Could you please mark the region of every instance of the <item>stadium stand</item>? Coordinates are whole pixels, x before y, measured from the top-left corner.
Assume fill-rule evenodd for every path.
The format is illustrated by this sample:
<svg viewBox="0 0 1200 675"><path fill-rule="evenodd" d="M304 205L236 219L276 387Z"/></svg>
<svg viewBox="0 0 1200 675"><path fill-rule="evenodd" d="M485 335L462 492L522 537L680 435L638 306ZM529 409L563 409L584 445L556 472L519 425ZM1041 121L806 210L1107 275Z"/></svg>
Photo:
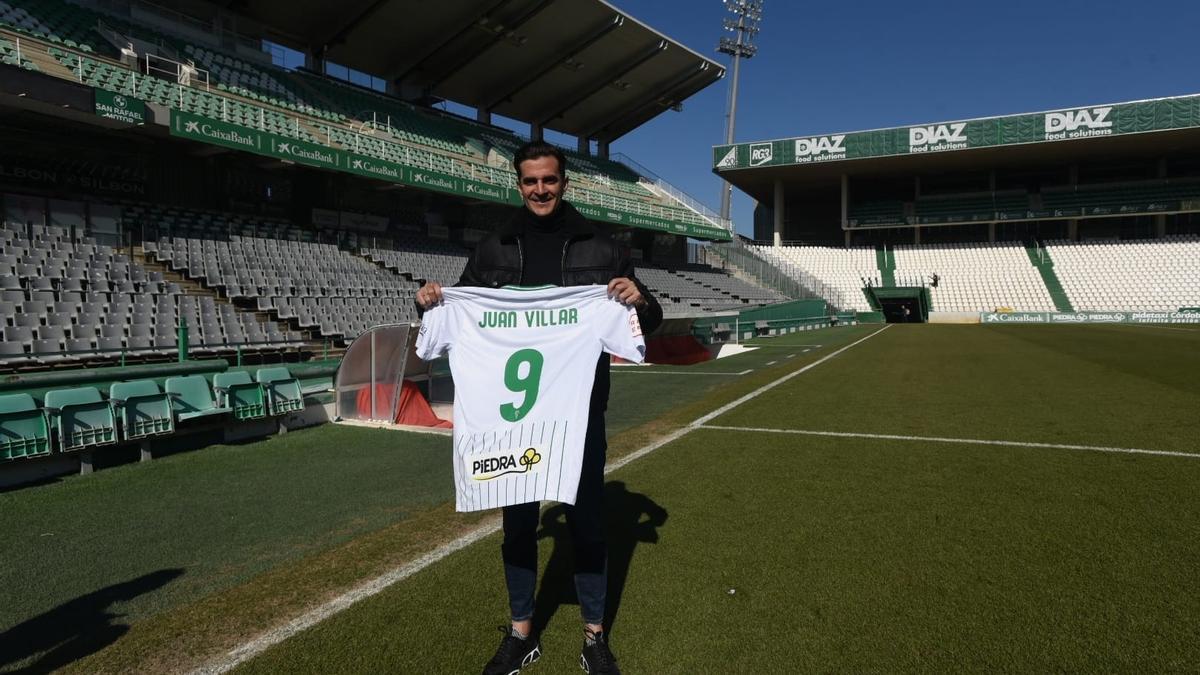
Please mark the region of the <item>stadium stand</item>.
<svg viewBox="0 0 1200 675"><path fill-rule="evenodd" d="M273 321L260 322L253 313L240 311L228 303L219 303L214 297L189 293L180 284L166 281L162 272L153 271L110 246L99 244L93 236L78 237L66 228L34 225L0 231L0 317L3 321L4 349L0 354L0 365L5 367L98 364L120 360L160 360L176 356L177 326L184 321L193 331L193 348L199 353L218 353L240 348L250 350L296 349L305 343L299 332L286 332Z"/></svg>
<svg viewBox="0 0 1200 675"><path fill-rule="evenodd" d="M356 252L313 240L315 232L279 219L130 202L123 206L127 221L138 224L146 239L129 254L68 229L33 225L0 230L0 288L5 340L0 362L6 368L40 369L133 360L165 360L176 356L177 326L187 324L193 354L303 350L312 339L350 340L373 325L416 321L410 297L423 280L455 283L467 258L460 246L413 235L396 239L392 248L362 248ZM780 301L785 297L703 265L681 265L667 269L644 268L640 273L673 314L737 308Z"/></svg>
<svg viewBox="0 0 1200 675"><path fill-rule="evenodd" d="M1029 207L1029 194L1022 190L999 193L983 193L975 195L954 195L922 198L915 202L916 222L920 224L939 224L961 222L988 222L997 220L1003 217L1024 217Z"/></svg>
<svg viewBox="0 0 1200 675"><path fill-rule="evenodd" d="M1085 215L1105 215L1113 213L1136 213L1179 210L1179 201L1200 199L1200 180L1191 179L1173 181L1161 180L1079 185L1046 188L1042 192L1042 201L1046 208L1060 210L1078 209Z"/></svg>
<svg viewBox="0 0 1200 675"><path fill-rule="evenodd" d="M871 311L862 289L869 280L872 286L928 286L932 275L939 274L939 285L930 289L933 311L993 311L999 307L1036 311L1053 311L1055 306L1037 270L1030 262L1023 245L1010 243L984 244L954 244L919 246L903 245L892 249L895 265L893 282L885 277L885 271L880 269L876 249L863 247L841 248L798 246L777 247L751 246L752 251L795 275L797 279L815 278L831 290L825 299L838 308Z"/></svg>
<svg viewBox="0 0 1200 675"><path fill-rule="evenodd" d="M1200 235L1169 235L1165 239L1143 240L1071 242L1062 240L1048 241L1044 249L1052 259L1055 271L1074 308L1080 310L1126 310L1175 311L1185 307L1200 307Z"/></svg>
<svg viewBox="0 0 1200 675"><path fill-rule="evenodd" d="M56 66L55 74L95 87L135 97L208 118L319 144L324 144L506 188L512 186L515 178L507 164L522 138L502 128L483 125L431 109L424 109L386 95L305 70L289 71L265 62L261 63L143 25L56 0L40 0L22 8L0 11L0 24L27 37L29 50L42 49ZM714 221L664 192L647 188L636 171L621 163L564 149L571 163L575 199L597 207L699 226L715 226ZM116 44L126 36L133 36L181 60L162 58L162 62L182 69L185 58L203 68L204 76L182 84L177 72L142 73L117 60ZM11 58L0 42L0 58Z"/></svg>
<svg viewBox="0 0 1200 675"><path fill-rule="evenodd" d="M659 300L666 315L684 315L705 312L731 310L786 300L784 296L774 291L756 286L706 265L691 264L667 267L640 264L637 268L638 276Z"/></svg>
<svg viewBox="0 0 1200 675"><path fill-rule="evenodd" d="M813 246L794 246L778 247L750 245L746 247L757 255L777 266L801 282L812 280L819 282L822 297L831 304L843 310L870 311L871 307L862 291L868 281L875 286L882 286L882 277L877 266L875 249L864 247L840 248Z"/></svg>
<svg viewBox="0 0 1200 675"><path fill-rule="evenodd" d="M420 237L405 237L396 241L394 249L364 248L360 252L365 258L409 279L433 281L446 285L457 282L467 261L467 254L465 250L451 245Z"/></svg>
<svg viewBox="0 0 1200 675"><path fill-rule="evenodd" d="M190 279L220 292L225 298L253 303L254 308L306 329L314 329L323 337L353 338L373 325L416 320L415 310L409 301L419 284L383 269L332 244L286 239L231 235L219 239L190 236L161 238L153 245L153 255ZM287 337L277 328L267 339ZM284 234L297 235L294 229Z"/></svg>
<svg viewBox="0 0 1200 675"><path fill-rule="evenodd" d="M1200 305L1200 237L1193 235L1170 235L1164 239L1069 242L1061 239L1047 242L1043 250L1052 275L1049 280L1039 270L1034 247L1016 243L964 243L896 246L891 252L895 262L894 284L898 286L923 286L929 288L933 311L956 312L988 312L1003 308L1019 311L1121 310L1172 311ZM832 291L824 294L827 300L839 308L870 311L862 289L868 279L875 286L886 286L885 271L878 268L878 252L871 248L833 248L809 246L750 246L746 248L802 281L820 280ZM1066 306L1055 302L1053 284L1055 275L1067 298ZM934 273L940 278L937 287L929 284Z"/></svg>
<svg viewBox="0 0 1200 675"><path fill-rule="evenodd" d="M1032 265L1023 245L1012 243L981 243L975 244L900 245L894 248L896 284L900 286L926 286L935 272L939 277L939 286L930 289L933 311L991 311L1002 307L1032 311L1055 311L1055 305L1037 269Z"/></svg>

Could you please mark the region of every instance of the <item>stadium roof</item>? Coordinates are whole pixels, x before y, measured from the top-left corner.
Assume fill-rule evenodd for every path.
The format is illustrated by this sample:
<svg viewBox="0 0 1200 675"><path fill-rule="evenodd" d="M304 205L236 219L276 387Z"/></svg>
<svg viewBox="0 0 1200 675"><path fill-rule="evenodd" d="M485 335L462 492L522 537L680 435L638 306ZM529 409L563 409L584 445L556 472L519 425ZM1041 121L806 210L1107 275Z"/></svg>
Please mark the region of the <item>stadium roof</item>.
<svg viewBox="0 0 1200 675"><path fill-rule="evenodd" d="M1200 151L1200 95L1192 95L1022 114L861 131L714 146L714 172L762 203L770 203L776 179L792 186L838 183L840 176L910 174L1072 162L1103 157L1159 157L1183 151Z"/></svg>
<svg viewBox="0 0 1200 675"><path fill-rule="evenodd" d="M510 0L419 2L412 0L346 0L334 3L318 0L242 0L236 11L267 26L269 38L300 48L324 48L326 59L396 82L405 92L414 90L576 136L612 141L678 104L723 76L724 67L632 18L603 0Z"/></svg>

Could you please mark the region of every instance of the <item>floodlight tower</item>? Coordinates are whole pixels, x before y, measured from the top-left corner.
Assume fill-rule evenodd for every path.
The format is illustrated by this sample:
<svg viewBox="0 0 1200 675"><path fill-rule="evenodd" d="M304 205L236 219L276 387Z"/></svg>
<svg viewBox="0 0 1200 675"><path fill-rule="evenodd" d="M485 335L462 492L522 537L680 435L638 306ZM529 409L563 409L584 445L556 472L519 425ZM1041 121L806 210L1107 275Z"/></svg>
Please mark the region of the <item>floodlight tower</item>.
<svg viewBox="0 0 1200 675"><path fill-rule="evenodd" d="M723 28L737 37L721 37L716 51L732 56L732 72L726 116L726 144L733 144L735 124L740 60L752 58L758 49L752 42L759 30L764 0L723 0L726 8L734 16L723 19ZM727 223L730 218L732 184L722 181L721 216Z"/></svg>

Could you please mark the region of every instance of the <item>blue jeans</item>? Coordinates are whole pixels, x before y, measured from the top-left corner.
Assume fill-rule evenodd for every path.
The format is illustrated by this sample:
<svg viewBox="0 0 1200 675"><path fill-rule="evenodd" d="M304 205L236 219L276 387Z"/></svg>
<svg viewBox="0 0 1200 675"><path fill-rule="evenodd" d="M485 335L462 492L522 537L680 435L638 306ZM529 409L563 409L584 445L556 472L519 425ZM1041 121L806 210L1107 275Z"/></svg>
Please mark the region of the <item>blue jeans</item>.
<svg viewBox="0 0 1200 675"><path fill-rule="evenodd" d="M604 618L607 586L607 548L604 535L603 502L604 469L607 448L603 413L593 412L589 418L579 485L575 505L566 507L566 518L573 545L575 565L574 581L583 621L592 624L601 624ZM537 531L541 506L536 502L502 508L504 540L501 547L512 621L524 621L533 617L538 558L537 547Z"/></svg>

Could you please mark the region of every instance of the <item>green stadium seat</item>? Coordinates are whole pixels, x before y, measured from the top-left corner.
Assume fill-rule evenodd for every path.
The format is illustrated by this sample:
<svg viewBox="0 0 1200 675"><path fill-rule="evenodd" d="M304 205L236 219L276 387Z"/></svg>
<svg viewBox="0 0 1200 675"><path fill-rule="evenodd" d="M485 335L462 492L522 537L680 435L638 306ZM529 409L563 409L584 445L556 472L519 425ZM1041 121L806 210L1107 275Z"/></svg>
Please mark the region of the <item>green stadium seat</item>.
<svg viewBox="0 0 1200 675"><path fill-rule="evenodd" d="M131 440L174 433L174 417L169 396L161 391L153 380L138 380L139 381L113 383L110 387L109 397L114 409L118 411L122 423L124 439Z"/></svg>
<svg viewBox="0 0 1200 675"><path fill-rule="evenodd" d="M48 415L50 425L57 430L60 450L66 452L113 444L117 441L116 422L111 405L102 399L100 392L95 387L81 387L71 389L50 391L46 394L44 407Z"/></svg>
<svg viewBox="0 0 1200 675"><path fill-rule="evenodd" d="M0 396L0 460L47 455L51 451L49 426L44 411L38 408L33 398L28 394L22 393Z"/></svg>
<svg viewBox="0 0 1200 675"><path fill-rule="evenodd" d="M231 408L235 419L242 420L258 419L266 416L265 393L263 385L253 380L247 371L237 371L218 374L214 376L213 384L217 394L218 404Z"/></svg>
<svg viewBox="0 0 1200 675"><path fill-rule="evenodd" d="M203 417L231 413L230 408L217 405L214 399L206 379L200 375L168 378L165 383L166 392L171 397L172 407L177 417L180 422Z"/></svg>
<svg viewBox="0 0 1200 675"><path fill-rule="evenodd" d="M270 414L276 416L301 410L304 406L302 393L298 380L292 376L286 367L260 368L256 374L256 379L264 388L267 394L268 408Z"/></svg>

